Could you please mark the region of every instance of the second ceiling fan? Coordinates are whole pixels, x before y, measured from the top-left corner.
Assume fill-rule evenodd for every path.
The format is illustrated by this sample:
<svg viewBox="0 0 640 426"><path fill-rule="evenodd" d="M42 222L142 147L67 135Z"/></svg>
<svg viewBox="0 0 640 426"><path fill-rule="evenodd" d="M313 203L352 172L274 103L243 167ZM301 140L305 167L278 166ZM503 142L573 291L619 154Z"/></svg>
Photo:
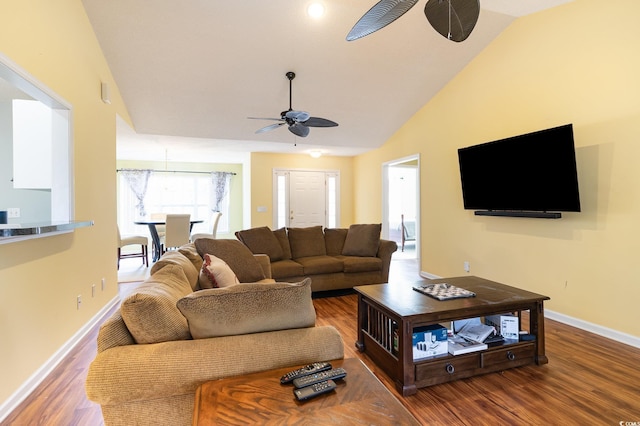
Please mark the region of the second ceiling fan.
<svg viewBox="0 0 640 426"><path fill-rule="evenodd" d="M261 133L276 129L286 124L288 127L289 131L300 137L307 137L310 131L309 127L333 127L338 126L338 123L327 119L316 117L311 117L309 113L305 111L292 110L292 81L296 76L294 72L290 71L285 74L289 81L289 109L280 113L280 118L247 117L250 119L273 120L278 121L278 123L272 124L259 129L254 133Z"/></svg>

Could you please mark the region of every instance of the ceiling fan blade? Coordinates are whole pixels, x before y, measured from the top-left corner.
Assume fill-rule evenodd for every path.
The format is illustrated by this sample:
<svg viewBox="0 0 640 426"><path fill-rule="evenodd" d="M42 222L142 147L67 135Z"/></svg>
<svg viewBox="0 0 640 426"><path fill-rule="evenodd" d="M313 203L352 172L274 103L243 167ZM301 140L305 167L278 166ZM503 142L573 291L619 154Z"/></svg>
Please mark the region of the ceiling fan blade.
<svg viewBox="0 0 640 426"><path fill-rule="evenodd" d="M301 137L305 137L309 135L310 129L304 125L296 122L288 127L289 130L296 135Z"/></svg>
<svg viewBox="0 0 640 426"><path fill-rule="evenodd" d="M397 19L409 10L416 4L418 0L381 0L371 8L368 12L364 14L347 35L346 40L351 41L361 38L383 28Z"/></svg>
<svg viewBox="0 0 640 426"><path fill-rule="evenodd" d="M309 113L304 111L300 111L290 110L285 113L285 118L293 119L295 121L299 122L303 122L309 119L310 115Z"/></svg>
<svg viewBox="0 0 640 426"><path fill-rule="evenodd" d="M283 122L272 124L259 129L256 131L255 132L256 134L261 133L262 133L276 129L285 124L286 124L284 121Z"/></svg>
<svg viewBox="0 0 640 426"><path fill-rule="evenodd" d="M304 125L308 127L334 127L339 125L335 122L327 119L316 117L310 117L309 119L303 122Z"/></svg>
<svg viewBox="0 0 640 426"><path fill-rule="evenodd" d="M281 118L275 118L257 117L247 117L247 119L267 120L276 121L285 121Z"/></svg>
<svg viewBox="0 0 640 426"><path fill-rule="evenodd" d="M479 17L480 7L479 0L449 0L445 1L439 0L428 0L424 10L425 16L434 29L443 36L448 39L457 42L465 41L471 33L475 26Z"/></svg>

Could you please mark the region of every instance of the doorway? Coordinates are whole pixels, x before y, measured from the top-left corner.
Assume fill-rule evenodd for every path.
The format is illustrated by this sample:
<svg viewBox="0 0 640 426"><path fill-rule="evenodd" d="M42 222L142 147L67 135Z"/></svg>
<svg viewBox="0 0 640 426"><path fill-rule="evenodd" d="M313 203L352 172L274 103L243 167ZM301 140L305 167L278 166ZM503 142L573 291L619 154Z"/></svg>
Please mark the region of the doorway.
<svg viewBox="0 0 640 426"><path fill-rule="evenodd" d="M339 208L339 172L322 170L291 170L275 169L273 178L274 198L274 215L273 219L274 229L285 227L301 227L322 226L328 228L334 228L339 226L340 221Z"/></svg>
<svg viewBox="0 0 640 426"><path fill-rule="evenodd" d="M419 221L420 195L420 161L419 154L391 161L383 164L383 221L382 230L383 238L395 241L398 245L398 251L394 254L394 258L419 258L419 232L420 226Z"/></svg>

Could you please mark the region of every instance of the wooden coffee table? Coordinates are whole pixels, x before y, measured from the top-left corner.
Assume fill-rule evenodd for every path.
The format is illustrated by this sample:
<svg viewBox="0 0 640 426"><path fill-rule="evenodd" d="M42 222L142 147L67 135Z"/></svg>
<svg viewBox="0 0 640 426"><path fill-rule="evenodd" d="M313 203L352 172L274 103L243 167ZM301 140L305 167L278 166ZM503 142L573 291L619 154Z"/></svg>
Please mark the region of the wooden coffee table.
<svg viewBox="0 0 640 426"><path fill-rule="evenodd" d="M410 413L372 373L359 359L352 358L341 360L330 361L334 368L341 367L347 371L347 378L336 381L337 389L301 403L293 396L293 384L281 385L278 379L286 373L301 366L287 368L228 378L207 382L198 387L195 397L193 425L209 425L288 424L355 425L359 424L368 425L420 425Z"/></svg>
<svg viewBox="0 0 640 426"><path fill-rule="evenodd" d="M544 310L543 303L549 297L473 276L466 276L411 283L378 284L353 287L358 294L358 339L355 347L365 353L395 381L396 387L404 396L416 393L418 388L534 363L539 365L549 363L545 353L544 324ZM477 352L454 356L448 354L414 362L413 357L412 335L414 328L462 319L523 311L529 311L529 339L514 343L508 342ZM441 301L413 290L413 284L427 284L446 282L476 293L475 297Z"/></svg>

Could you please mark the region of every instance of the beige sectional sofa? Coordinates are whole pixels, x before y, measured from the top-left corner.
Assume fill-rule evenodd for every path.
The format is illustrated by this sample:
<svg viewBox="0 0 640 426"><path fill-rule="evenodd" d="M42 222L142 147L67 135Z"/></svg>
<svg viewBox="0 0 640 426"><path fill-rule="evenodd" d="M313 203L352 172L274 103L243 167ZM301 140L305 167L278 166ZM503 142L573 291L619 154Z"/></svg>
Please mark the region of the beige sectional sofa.
<svg viewBox="0 0 640 426"><path fill-rule="evenodd" d="M316 327L309 279L294 283L275 283L269 276L269 262L267 256L234 255L247 249L236 240L227 240L208 248L204 241L199 248L204 253L210 249L227 258L239 281L244 283L222 288L201 288L203 259L193 243L166 254L153 266L150 277L132 294L123 301L120 307L101 327L98 338L98 352L89 369L85 387L88 398L101 405L105 425L191 425L195 391L201 383L226 377L343 358L344 354L343 342L337 330L329 326Z"/></svg>
<svg viewBox="0 0 640 426"><path fill-rule="evenodd" d="M393 241L380 239L381 224L356 224L346 228L323 228L319 226L304 228L283 228L273 231L267 227L260 227L236 232L236 237L241 241L255 254L266 254L270 258L271 276L278 281L297 282L308 276L312 281L313 292L330 290L347 289L358 285L387 283L392 254L397 250L397 244Z"/></svg>

